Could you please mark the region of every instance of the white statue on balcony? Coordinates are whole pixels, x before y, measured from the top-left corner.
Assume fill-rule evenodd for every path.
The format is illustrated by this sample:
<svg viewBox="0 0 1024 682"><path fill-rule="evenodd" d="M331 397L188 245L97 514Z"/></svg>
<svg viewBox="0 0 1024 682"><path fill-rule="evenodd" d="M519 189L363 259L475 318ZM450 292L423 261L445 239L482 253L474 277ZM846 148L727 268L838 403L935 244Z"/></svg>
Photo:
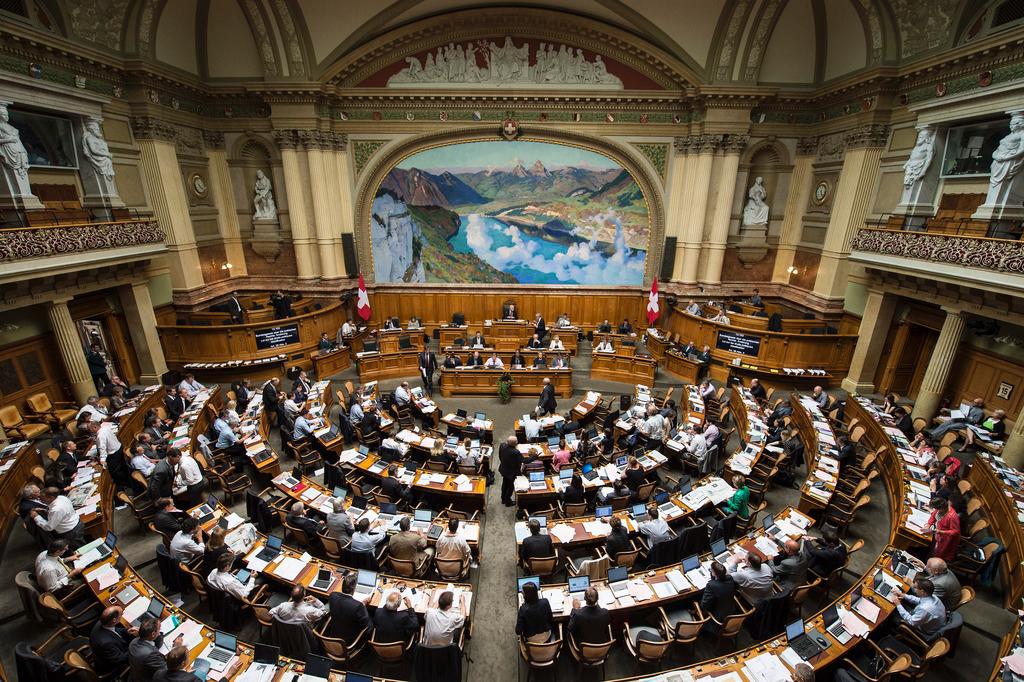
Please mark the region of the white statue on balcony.
<svg viewBox="0 0 1024 682"><path fill-rule="evenodd" d="M994 189L1004 183L1010 183L1024 164L1024 112L1015 112L1011 118L1009 126L1010 133L1002 139L992 156L990 184Z"/></svg>
<svg viewBox="0 0 1024 682"><path fill-rule="evenodd" d="M916 143L904 165L904 187L911 187L924 177L930 165L934 155L935 139L935 130L930 125L920 128L917 138Z"/></svg>
<svg viewBox="0 0 1024 682"><path fill-rule="evenodd" d="M82 143L83 153L95 170L97 174L105 178L108 182L112 182L115 175L112 160L112 154L103 136L100 126L101 119L93 117L85 121Z"/></svg>
<svg viewBox="0 0 1024 682"><path fill-rule="evenodd" d="M269 179L262 170L257 170L256 175L254 206L254 218L258 220L268 220L272 221L277 219L277 213L272 191L272 186Z"/></svg>
<svg viewBox="0 0 1024 682"><path fill-rule="evenodd" d="M742 225L759 225L768 223L769 217L769 207L765 202L767 194L762 177L756 177L755 181L748 191L748 201L743 212L743 216Z"/></svg>
<svg viewBox="0 0 1024 682"><path fill-rule="evenodd" d="M0 103L0 161L17 177L24 180L27 186L29 161L27 151L20 138L20 133L14 126L9 123L9 113L6 104Z"/></svg>

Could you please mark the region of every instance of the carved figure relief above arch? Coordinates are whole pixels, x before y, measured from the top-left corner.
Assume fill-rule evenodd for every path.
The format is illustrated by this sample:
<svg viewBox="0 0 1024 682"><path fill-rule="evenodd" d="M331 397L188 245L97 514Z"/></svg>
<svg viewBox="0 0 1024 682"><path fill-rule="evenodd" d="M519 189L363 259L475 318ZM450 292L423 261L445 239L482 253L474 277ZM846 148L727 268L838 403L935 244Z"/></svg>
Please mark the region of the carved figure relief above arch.
<svg viewBox="0 0 1024 682"><path fill-rule="evenodd" d="M520 142L579 150L580 154L592 154L604 157L622 172L603 179L604 183L585 193L595 197L594 210L587 213L588 220L601 219L608 234L581 238L578 233L577 212L568 218L548 212L546 206L512 202L499 215L490 210L494 206L479 209L478 214L488 220L494 215L508 223L507 227L488 225L490 233L470 234L470 225L466 224L466 253L471 249L479 255L481 246L470 243L470 238L479 238L500 251L504 241L511 239L510 246L515 247L516 236L528 237L538 230L565 233L560 241L549 234L545 239L562 244L554 250L566 251L566 255L552 256L559 268L579 249L595 249L593 260L612 259L621 254L617 262L637 273L633 286L647 286L660 267L664 243L665 223L664 199L660 181L650 170L650 165L640 158L637 151L623 144L570 131L531 128L515 142L505 142L496 134L472 128L412 137L389 146L369 162L357 185L354 217L357 252L361 272L371 281L377 283L373 244L378 235L371 237L375 199L387 194L398 207L392 172L411 157L468 143L490 143L497 145L514 145ZM553 268L543 271L550 263L526 263L501 261L495 268L477 265L502 281L549 284L589 284L589 272L566 280L564 271ZM628 203L637 209L645 208L647 238L642 246L631 242L637 232L629 233L629 221L621 216L608 216L601 201L613 194L619 202L622 192L630 194ZM547 177L558 174L529 158L510 171L520 176ZM453 173L444 173L448 190L455 183L471 197L474 190ZM432 175L416 168L403 169L401 175L420 189L417 176ZM451 286L462 286L485 281L473 277L444 279ZM435 210L428 207L415 206L410 202L398 217ZM512 271L522 272L529 267L534 280L505 276ZM472 219L454 214L449 230ZM410 245L411 252L424 248L428 234ZM533 211L536 215L516 215L507 220L509 211ZM385 220L381 230L390 231L390 220ZM449 239L460 240L459 234L448 234ZM541 224L534 219L541 214L545 216ZM541 254L546 245L540 244L536 253ZM482 259L487 262L489 254L483 253ZM390 276L389 281L400 281Z"/></svg>

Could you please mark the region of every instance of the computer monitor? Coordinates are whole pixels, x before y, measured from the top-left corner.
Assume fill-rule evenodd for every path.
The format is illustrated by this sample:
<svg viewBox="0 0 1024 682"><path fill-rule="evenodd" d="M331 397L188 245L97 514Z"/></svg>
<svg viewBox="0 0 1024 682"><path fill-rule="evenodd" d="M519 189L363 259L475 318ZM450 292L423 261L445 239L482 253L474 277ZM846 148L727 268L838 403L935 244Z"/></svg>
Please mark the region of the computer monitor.
<svg viewBox="0 0 1024 682"><path fill-rule="evenodd" d="M335 486L333 492L333 496L339 499L344 500L347 495L347 490L340 486Z"/></svg>
<svg viewBox="0 0 1024 682"><path fill-rule="evenodd" d="M628 456L623 455L616 458L615 463L616 467L625 467L628 463Z"/></svg>
<svg viewBox="0 0 1024 682"><path fill-rule="evenodd" d="M527 577L519 578L517 582L518 587L517 588L519 593L521 593L525 584L530 583L534 583L539 589L540 585L540 580L538 576L529 576Z"/></svg>
<svg viewBox="0 0 1024 682"><path fill-rule="evenodd" d="M432 510L424 509L415 509L414 512L414 521L421 521L430 522L433 518L433 514Z"/></svg>
<svg viewBox="0 0 1024 682"><path fill-rule="evenodd" d="M644 516L647 512L647 508L645 504L640 503L632 506L631 510L631 514L635 517Z"/></svg>
<svg viewBox="0 0 1024 682"><path fill-rule="evenodd" d="M564 481L567 480L571 480L575 469L571 468L563 468L559 470L559 479Z"/></svg>
<svg viewBox="0 0 1024 682"><path fill-rule="evenodd" d="M270 664L275 665L279 662L280 652L280 648L276 646L266 644L256 643L254 646L254 661L258 664Z"/></svg>
<svg viewBox="0 0 1024 682"><path fill-rule="evenodd" d="M716 557L721 554L727 551L727 547L725 539L720 538L711 543L711 552L712 556Z"/></svg>
<svg viewBox="0 0 1024 682"><path fill-rule="evenodd" d="M560 436L549 436L547 440L548 447L558 447L560 444Z"/></svg>
<svg viewBox="0 0 1024 682"><path fill-rule="evenodd" d="M366 510L368 501L366 497L360 496L354 496L350 505L349 510L357 510L361 512Z"/></svg>
<svg viewBox="0 0 1024 682"><path fill-rule="evenodd" d="M803 619L799 619L786 625L786 635L788 641L792 641L805 634L805 627Z"/></svg>
<svg viewBox="0 0 1024 682"><path fill-rule="evenodd" d="M608 582L613 583L623 581L628 579L628 568L623 566L617 566L608 569Z"/></svg>
<svg viewBox="0 0 1024 682"><path fill-rule="evenodd" d="M687 572L696 569L700 564L699 558L697 554L694 554L690 556L683 559L683 568L684 572Z"/></svg>
<svg viewBox="0 0 1024 682"><path fill-rule="evenodd" d="M480 421L486 420L486 414L483 412L476 412L474 417L478 420L482 420Z"/></svg>
<svg viewBox="0 0 1024 682"><path fill-rule="evenodd" d="M399 349L410 349L412 346L411 340L409 336L401 336L398 340L398 345Z"/></svg>
<svg viewBox="0 0 1024 682"><path fill-rule="evenodd" d="M597 506L595 512L596 518L604 518L612 516L612 506Z"/></svg>
<svg viewBox="0 0 1024 682"><path fill-rule="evenodd" d="M247 583L251 575L251 571L245 568L241 568L235 573L235 577L242 583Z"/></svg>
<svg viewBox="0 0 1024 682"><path fill-rule="evenodd" d="M765 529L771 528L774 524L774 519L772 515L769 514L764 517L762 522Z"/></svg>
<svg viewBox="0 0 1024 682"><path fill-rule="evenodd" d="M544 481L544 471L530 471L529 474L529 482L540 482Z"/></svg>
<svg viewBox="0 0 1024 682"><path fill-rule="evenodd" d="M305 675L314 677L329 678L332 665L331 659L313 654L307 654L305 661Z"/></svg>
<svg viewBox="0 0 1024 682"><path fill-rule="evenodd" d="M537 521L539 525L542 529L547 527L547 518L543 516L531 516L528 521Z"/></svg>
<svg viewBox="0 0 1024 682"><path fill-rule="evenodd" d="M659 491L655 496L655 503L659 505L663 504L669 501L670 497L668 491Z"/></svg>
<svg viewBox="0 0 1024 682"><path fill-rule="evenodd" d="M824 611L823 616L823 621L826 627L831 626L839 617L838 610L836 605L833 601Z"/></svg>
<svg viewBox="0 0 1024 682"><path fill-rule="evenodd" d="M380 514L393 514L397 513L397 504L393 503L382 503L380 506Z"/></svg>
<svg viewBox="0 0 1024 682"><path fill-rule="evenodd" d="M445 444L449 446L455 446L458 444L459 440L457 436L447 436L445 442Z"/></svg>
<svg viewBox="0 0 1024 682"><path fill-rule="evenodd" d="M268 548L275 549L281 549L283 542L283 538L279 536L272 535L268 535L266 544Z"/></svg>
<svg viewBox="0 0 1024 682"><path fill-rule="evenodd" d="M112 532L108 531L105 537L104 543L111 549L115 548L117 540L117 536Z"/></svg>
<svg viewBox="0 0 1024 682"><path fill-rule="evenodd" d="M588 589L590 583L589 580L589 576L580 576L576 577L570 577L568 581L569 592L571 593L582 592Z"/></svg>
<svg viewBox="0 0 1024 682"><path fill-rule="evenodd" d="M379 346L377 342L373 341L365 341L363 344L363 352L376 352L379 350Z"/></svg>
<svg viewBox="0 0 1024 682"><path fill-rule="evenodd" d="M467 417L468 412L464 409L457 409L456 411L456 415L463 418Z"/></svg>
<svg viewBox="0 0 1024 682"><path fill-rule="evenodd" d="M357 584L367 587L376 587L378 576L376 572L368 570L359 569L357 573Z"/></svg>

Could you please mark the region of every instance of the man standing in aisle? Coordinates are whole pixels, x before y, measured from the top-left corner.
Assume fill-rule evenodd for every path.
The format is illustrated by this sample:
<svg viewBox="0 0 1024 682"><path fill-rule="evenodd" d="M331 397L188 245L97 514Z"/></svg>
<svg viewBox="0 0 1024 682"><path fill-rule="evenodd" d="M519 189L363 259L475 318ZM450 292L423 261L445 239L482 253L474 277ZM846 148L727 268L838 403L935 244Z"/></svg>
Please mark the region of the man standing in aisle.
<svg viewBox="0 0 1024 682"><path fill-rule="evenodd" d="M543 378L543 387L538 404L538 411L540 416L547 414L555 414L557 407L555 396L555 390L548 377Z"/></svg>
<svg viewBox="0 0 1024 682"><path fill-rule="evenodd" d="M502 477L501 499L504 506L510 506L514 504L512 498L514 491L514 480L521 473L523 458L517 447L519 441L513 434L499 448L499 472Z"/></svg>
<svg viewBox="0 0 1024 682"><path fill-rule="evenodd" d="M419 355L418 361L420 373L428 396L432 396L433 384L433 375L437 369L437 364L435 354L425 345L423 350Z"/></svg>

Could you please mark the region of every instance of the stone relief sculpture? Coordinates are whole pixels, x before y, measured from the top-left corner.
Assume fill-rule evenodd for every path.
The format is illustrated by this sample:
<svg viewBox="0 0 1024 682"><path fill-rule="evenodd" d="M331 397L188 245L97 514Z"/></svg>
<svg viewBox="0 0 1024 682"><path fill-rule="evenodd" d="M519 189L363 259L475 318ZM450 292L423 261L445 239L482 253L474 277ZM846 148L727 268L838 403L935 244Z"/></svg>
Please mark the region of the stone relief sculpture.
<svg viewBox="0 0 1024 682"><path fill-rule="evenodd" d="M769 217L769 207L765 202L767 193L764 187L762 177L757 177L754 183L748 191L748 202L744 207L742 225L752 225L767 224Z"/></svg>
<svg viewBox="0 0 1024 682"><path fill-rule="evenodd" d="M1009 127L1011 132L1002 139L992 156L990 185L995 188L1005 183L1010 183L1024 164L1024 112L1017 112L1012 115Z"/></svg>
<svg viewBox="0 0 1024 682"><path fill-rule="evenodd" d="M272 186L269 179L262 170L257 170L254 190L255 194L254 201L254 218L257 220L277 220L277 213L272 191Z"/></svg>
<svg viewBox="0 0 1024 682"><path fill-rule="evenodd" d="M589 62L582 49L559 45L539 43L535 49L528 41L517 47L510 36L506 36L501 44L484 40L463 45L451 43L427 54L423 62L417 57L406 57L407 66L388 79L388 86L399 86L483 83L497 86L533 84L581 85L622 89L622 80L609 72L600 54Z"/></svg>
<svg viewBox="0 0 1024 682"><path fill-rule="evenodd" d="M113 181L114 176L113 157L103 136L100 126L100 118L90 118L85 122L82 143L83 154L93 167L98 175L102 176L108 181Z"/></svg>
<svg viewBox="0 0 1024 682"><path fill-rule="evenodd" d="M935 130L930 126L920 128L917 138L916 143L904 165L904 179L903 183L905 187L910 187L923 178L929 167L934 156L935 138Z"/></svg>
<svg viewBox="0 0 1024 682"><path fill-rule="evenodd" d="M24 180L27 189L28 182L28 168L29 164L27 151L20 139L20 133L14 126L9 123L9 113L6 104L0 103L0 159L6 168L18 178Z"/></svg>

